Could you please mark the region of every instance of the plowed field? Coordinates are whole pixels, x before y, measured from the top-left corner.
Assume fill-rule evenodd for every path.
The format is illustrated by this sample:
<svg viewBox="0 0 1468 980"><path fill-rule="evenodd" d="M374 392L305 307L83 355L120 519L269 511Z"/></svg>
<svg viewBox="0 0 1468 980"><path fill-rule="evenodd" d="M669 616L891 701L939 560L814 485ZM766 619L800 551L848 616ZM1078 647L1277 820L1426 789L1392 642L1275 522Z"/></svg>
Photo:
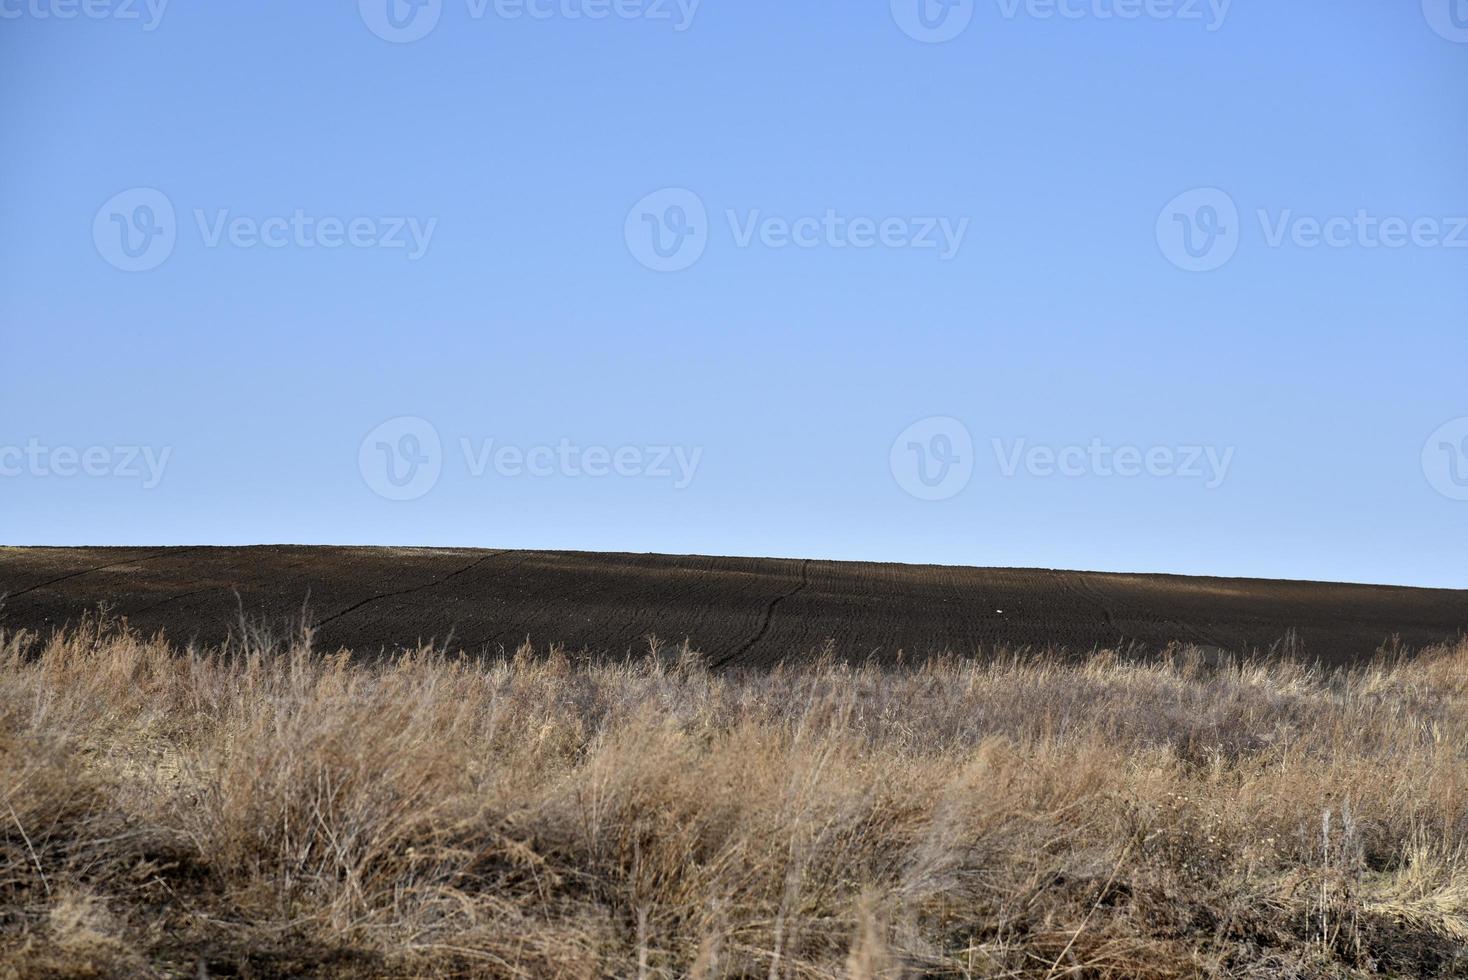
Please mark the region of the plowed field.
<svg viewBox="0 0 1468 980"><path fill-rule="evenodd" d="M1268 650L1293 631L1298 654L1336 664L1366 658L1393 636L1415 648L1468 631L1468 592L1304 582L768 559L492 550L275 546L243 548L0 548L0 625L45 631L103 605L148 632L162 628L176 641L218 642L241 619L281 627L304 616L317 628L318 645L366 653L433 640L474 652L512 648L528 637L540 647L559 642L570 651L614 655L645 651L650 634L672 644L687 639L719 666L760 666L812 656L826 646L846 660L920 658L947 651L965 655L1007 646L1063 646L1077 653L1134 642L1155 649L1177 640L1238 651Z"/></svg>

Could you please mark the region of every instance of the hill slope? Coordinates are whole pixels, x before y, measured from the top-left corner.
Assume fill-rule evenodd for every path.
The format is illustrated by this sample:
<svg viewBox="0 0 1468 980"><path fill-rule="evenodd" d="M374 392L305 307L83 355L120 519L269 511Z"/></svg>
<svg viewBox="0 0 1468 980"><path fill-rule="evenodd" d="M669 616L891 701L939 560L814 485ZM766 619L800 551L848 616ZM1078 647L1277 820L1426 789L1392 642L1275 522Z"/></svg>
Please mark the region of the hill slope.
<svg viewBox="0 0 1468 980"><path fill-rule="evenodd" d="M494 550L271 546L242 548L0 548L0 625L47 630L103 603L144 630L165 629L174 640L218 641L244 612L251 621L284 624L308 609L321 646L369 651L435 639L472 651L514 646L529 636L538 646L558 641L574 652L643 652L650 634L675 643L687 637L718 666L760 666L809 654L830 640L845 659L920 657L943 651L966 653L999 645L1062 645L1080 651L1132 641L1156 648L1175 640L1235 650L1266 649L1294 629L1307 656L1337 663L1366 658L1393 634L1414 648L1468 631L1468 592L1303 582L767 559Z"/></svg>

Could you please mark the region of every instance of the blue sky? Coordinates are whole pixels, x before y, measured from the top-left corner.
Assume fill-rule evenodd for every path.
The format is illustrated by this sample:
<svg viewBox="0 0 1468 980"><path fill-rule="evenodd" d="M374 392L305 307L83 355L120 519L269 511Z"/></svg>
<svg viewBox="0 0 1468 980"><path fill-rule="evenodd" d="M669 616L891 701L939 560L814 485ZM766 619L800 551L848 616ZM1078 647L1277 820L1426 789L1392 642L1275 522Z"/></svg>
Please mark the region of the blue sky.
<svg viewBox="0 0 1468 980"><path fill-rule="evenodd" d="M66 544L321 542L716 553L1283 577L1468 587L1468 126L1468 0L1217 0L876 0L847 4L712 0L391 0L234 4L115 0L2 0L0 299L0 542Z"/></svg>

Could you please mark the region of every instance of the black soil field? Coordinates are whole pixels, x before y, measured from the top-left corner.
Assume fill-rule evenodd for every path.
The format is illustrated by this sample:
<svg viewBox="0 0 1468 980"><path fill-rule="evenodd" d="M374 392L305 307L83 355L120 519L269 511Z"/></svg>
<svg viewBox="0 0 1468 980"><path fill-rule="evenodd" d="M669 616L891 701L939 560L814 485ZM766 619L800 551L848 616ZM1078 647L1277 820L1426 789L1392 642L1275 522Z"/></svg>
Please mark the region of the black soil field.
<svg viewBox="0 0 1468 980"><path fill-rule="evenodd" d="M1363 660L1394 638L1414 649L1468 632L1468 592L1305 582L769 559L493 550L274 546L241 548L0 548L0 627L45 632L102 606L148 633L162 629L175 641L219 642L242 620L280 630L305 619L315 626L318 647L368 653L433 641L475 653L512 649L527 638L540 647L560 643L570 652L618 656L647 651L649 635L672 645L687 639L717 666L759 666L816 655L827 645L842 660L918 658L944 652L968 655L1009 647L1063 646L1076 653L1133 643L1157 650L1175 641L1235 651L1269 651L1293 632L1292 653L1335 664Z"/></svg>

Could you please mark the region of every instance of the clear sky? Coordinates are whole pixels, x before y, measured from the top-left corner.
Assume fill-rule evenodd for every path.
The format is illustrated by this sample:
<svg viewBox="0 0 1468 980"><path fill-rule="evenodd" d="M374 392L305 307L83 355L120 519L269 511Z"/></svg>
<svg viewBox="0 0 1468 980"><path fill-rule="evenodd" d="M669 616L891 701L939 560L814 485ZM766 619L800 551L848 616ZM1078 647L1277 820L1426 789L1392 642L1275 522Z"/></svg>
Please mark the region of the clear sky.
<svg viewBox="0 0 1468 980"><path fill-rule="evenodd" d="M757 0L260 0L0 0L0 270L0 542L53 544L372 543L766 555L1324 579L1468 587L1468 0L864 0L846 3Z"/></svg>

